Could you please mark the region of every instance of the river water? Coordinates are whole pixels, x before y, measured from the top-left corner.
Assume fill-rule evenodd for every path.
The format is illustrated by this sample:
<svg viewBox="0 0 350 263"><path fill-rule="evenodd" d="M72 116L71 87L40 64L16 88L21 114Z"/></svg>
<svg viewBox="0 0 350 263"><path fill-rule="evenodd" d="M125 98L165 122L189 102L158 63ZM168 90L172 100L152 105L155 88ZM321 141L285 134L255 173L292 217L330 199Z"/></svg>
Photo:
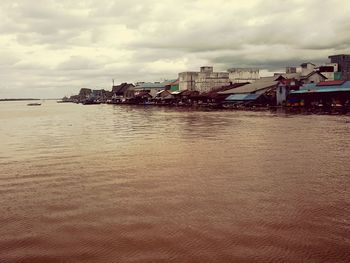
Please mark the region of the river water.
<svg viewBox="0 0 350 263"><path fill-rule="evenodd" d="M223 111L209 112L167 108L97 105L58 104L53 101L47 101L37 107L28 107L25 102L0 102L0 262L269 262L350 262L350 116L291 115L262 112Z"/></svg>

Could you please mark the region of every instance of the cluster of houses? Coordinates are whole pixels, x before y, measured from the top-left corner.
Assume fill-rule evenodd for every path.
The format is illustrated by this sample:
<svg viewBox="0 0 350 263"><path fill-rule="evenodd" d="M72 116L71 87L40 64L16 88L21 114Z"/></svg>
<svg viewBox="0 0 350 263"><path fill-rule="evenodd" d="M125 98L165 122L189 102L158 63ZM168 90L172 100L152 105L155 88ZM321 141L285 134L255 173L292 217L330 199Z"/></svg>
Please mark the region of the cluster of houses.
<svg viewBox="0 0 350 263"><path fill-rule="evenodd" d="M329 111L336 110L345 112L350 110L350 55L341 55L329 56L330 62L322 65L316 65L310 62L304 63L297 67L287 67L285 72L277 73L268 77L261 77L258 69L248 68L235 68L229 69L225 72L214 72L213 67L207 66L201 67L199 71L183 72L178 74L178 78L161 82L147 83L143 82L135 83L124 83L113 86L111 91L103 90L93 90L85 88L81 89L79 94L63 100L64 101L88 104L106 103L117 104L126 104L192 106L232 108L284 107L297 108L305 108L309 110L318 110Z"/></svg>

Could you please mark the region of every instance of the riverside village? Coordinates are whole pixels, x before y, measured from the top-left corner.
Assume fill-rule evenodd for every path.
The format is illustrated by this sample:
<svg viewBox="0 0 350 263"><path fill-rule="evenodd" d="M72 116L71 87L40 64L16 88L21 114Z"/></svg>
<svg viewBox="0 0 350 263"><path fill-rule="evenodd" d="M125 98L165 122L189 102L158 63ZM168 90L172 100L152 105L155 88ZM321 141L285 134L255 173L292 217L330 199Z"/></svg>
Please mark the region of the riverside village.
<svg viewBox="0 0 350 263"><path fill-rule="evenodd" d="M280 72L268 77L261 77L259 69L251 68L231 68L224 72L215 72L212 66L203 66L197 71L180 72L176 79L159 82L122 83L118 85L113 84L111 90L82 88L78 95L63 98L60 102L68 102L81 103L86 105L103 103L116 104L148 105L161 106L193 107L198 108L258 110L280 108L284 108L291 111L297 111L316 113L350 114L350 55L341 54L329 56L329 62L321 65L316 65L310 62L305 62L298 66L286 67L285 72Z"/></svg>

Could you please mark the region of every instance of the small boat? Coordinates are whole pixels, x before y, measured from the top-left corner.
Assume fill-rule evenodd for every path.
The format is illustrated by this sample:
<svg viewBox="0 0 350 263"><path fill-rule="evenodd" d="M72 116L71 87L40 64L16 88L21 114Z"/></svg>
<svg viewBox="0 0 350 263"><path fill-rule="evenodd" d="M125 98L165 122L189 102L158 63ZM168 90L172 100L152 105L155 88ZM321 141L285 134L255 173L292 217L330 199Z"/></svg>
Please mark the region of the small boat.
<svg viewBox="0 0 350 263"><path fill-rule="evenodd" d="M41 103L30 103L28 104L26 105L28 106L41 106Z"/></svg>

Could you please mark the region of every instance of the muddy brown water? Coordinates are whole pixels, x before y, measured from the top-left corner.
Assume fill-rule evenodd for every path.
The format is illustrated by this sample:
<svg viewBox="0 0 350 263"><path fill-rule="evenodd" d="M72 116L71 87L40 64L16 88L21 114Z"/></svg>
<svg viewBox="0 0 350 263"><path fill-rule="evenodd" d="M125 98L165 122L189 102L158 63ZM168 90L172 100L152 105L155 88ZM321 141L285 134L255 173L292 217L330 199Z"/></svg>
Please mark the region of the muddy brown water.
<svg viewBox="0 0 350 263"><path fill-rule="evenodd" d="M25 102L0 102L0 262L272 262L350 262L350 116L291 115L263 112L221 111L211 112L164 108L100 105L57 104L47 100L39 107L27 107Z"/></svg>

